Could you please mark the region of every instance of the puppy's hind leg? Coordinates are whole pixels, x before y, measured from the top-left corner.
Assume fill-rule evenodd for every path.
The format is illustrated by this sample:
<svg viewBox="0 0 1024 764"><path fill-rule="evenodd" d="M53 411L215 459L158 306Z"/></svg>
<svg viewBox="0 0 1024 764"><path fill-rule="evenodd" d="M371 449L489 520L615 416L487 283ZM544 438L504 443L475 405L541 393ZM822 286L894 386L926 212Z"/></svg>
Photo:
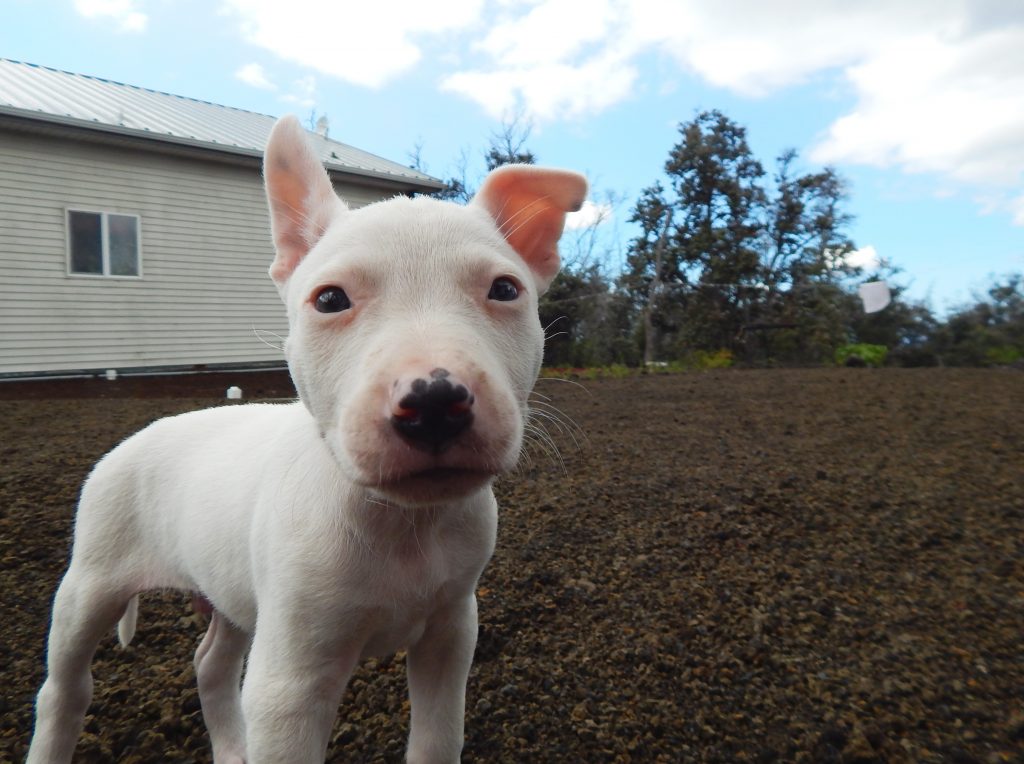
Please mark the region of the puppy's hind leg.
<svg viewBox="0 0 1024 764"><path fill-rule="evenodd" d="M195 654L194 663L203 715L210 736L215 764L245 764L245 733L240 696L240 688L243 659L249 643L249 635L234 625L220 612L213 610L209 627Z"/></svg>
<svg viewBox="0 0 1024 764"><path fill-rule="evenodd" d="M47 677L37 696L35 731L26 760L27 764L70 762L92 697L93 683L90 664L101 638L114 628L135 591L117 588L72 564L61 583L55 597L47 651Z"/></svg>

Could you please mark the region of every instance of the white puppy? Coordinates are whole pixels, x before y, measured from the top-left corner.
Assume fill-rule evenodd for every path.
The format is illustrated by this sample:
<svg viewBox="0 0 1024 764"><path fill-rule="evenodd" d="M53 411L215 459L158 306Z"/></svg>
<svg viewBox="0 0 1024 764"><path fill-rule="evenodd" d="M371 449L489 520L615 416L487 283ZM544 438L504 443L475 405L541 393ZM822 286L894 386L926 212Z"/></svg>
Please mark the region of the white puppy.
<svg viewBox="0 0 1024 764"><path fill-rule="evenodd" d="M37 764L70 761L92 694L91 660L99 641L115 624L125 645L134 635L138 592L155 588L184 588L212 606L212 621L194 659L201 702L217 762L322 762L342 693L360 658L406 648L412 712L408 762L456 762L463 744L465 689L477 633L475 586L495 544L496 508L490 482L514 466L520 450L528 396L540 368L543 342L536 301L559 269L556 247L567 211L579 209L587 190L578 174L513 165L492 172L469 207L423 198L398 198L350 212L338 198L296 119L284 118L274 127L263 164L277 254L270 271L286 305L291 327L285 350L301 403L217 408L164 419L128 439L99 462L81 492L71 563L56 595L48 647L48 676L38 695L36 728L27 761Z"/></svg>

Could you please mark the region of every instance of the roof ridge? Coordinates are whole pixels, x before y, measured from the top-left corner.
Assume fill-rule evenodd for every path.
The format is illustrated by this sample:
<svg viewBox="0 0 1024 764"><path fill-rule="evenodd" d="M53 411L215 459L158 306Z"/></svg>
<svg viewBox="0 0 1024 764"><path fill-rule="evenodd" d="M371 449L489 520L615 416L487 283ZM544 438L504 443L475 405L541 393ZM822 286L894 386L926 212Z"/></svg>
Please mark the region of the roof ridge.
<svg viewBox="0 0 1024 764"><path fill-rule="evenodd" d="M238 112L275 119L273 115L201 99L123 82L99 76L70 71L36 63L21 61L0 56L0 61L47 71L71 77L85 79L134 90L183 100Z"/></svg>

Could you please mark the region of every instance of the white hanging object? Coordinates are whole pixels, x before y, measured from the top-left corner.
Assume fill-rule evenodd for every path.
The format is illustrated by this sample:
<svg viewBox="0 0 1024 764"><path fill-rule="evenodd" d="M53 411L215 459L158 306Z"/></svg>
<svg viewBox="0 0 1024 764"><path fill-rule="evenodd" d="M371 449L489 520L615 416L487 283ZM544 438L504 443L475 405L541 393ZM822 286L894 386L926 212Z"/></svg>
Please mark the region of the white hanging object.
<svg viewBox="0 0 1024 764"><path fill-rule="evenodd" d="M232 400L238 400L242 399L243 395L241 388L236 386L232 386L227 389L226 394L227 399Z"/></svg>
<svg viewBox="0 0 1024 764"><path fill-rule="evenodd" d="M890 304L891 300L891 292L886 282L882 281L875 281L862 284L858 287L858 293L863 303L865 313L874 313L882 310Z"/></svg>

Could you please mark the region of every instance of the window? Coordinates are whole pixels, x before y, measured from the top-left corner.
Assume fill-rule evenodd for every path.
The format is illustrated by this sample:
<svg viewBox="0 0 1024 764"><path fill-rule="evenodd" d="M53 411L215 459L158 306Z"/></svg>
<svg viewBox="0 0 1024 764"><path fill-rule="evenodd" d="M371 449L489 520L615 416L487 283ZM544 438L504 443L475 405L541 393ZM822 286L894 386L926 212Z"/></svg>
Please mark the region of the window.
<svg viewBox="0 0 1024 764"><path fill-rule="evenodd" d="M124 277L140 277L139 217L132 215L68 210L69 270L70 274Z"/></svg>

